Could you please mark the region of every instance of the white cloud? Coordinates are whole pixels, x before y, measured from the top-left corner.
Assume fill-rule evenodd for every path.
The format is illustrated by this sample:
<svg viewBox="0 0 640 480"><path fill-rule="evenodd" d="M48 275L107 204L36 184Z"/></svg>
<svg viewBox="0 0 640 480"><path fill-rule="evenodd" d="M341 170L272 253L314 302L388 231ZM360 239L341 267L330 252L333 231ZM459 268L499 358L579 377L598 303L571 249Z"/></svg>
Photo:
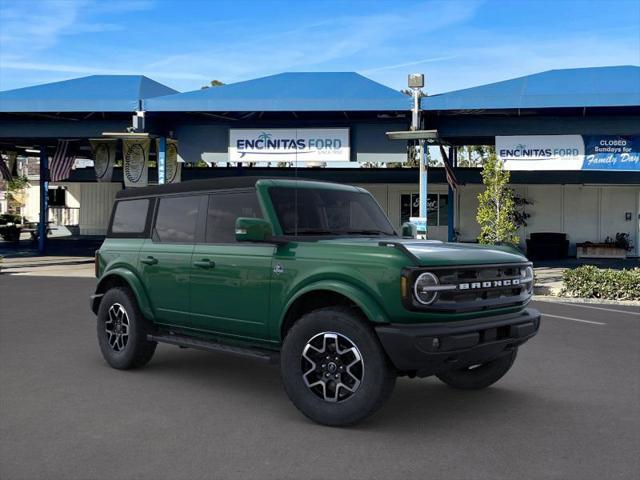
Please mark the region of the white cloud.
<svg viewBox="0 0 640 480"><path fill-rule="evenodd" d="M403 69L410 66L414 66L421 65L426 63L430 63L443 61L457 58L457 55L445 55L447 56L434 57L413 61L398 64L388 65L362 70L361 73L366 74L387 70Z"/></svg>
<svg viewBox="0 0 640 480"><path fill-rule="evenodd" d="M102 11L104 16L150 8L152 3L145 1L113 1L75 0L45 0L33 1L25 0L11 2L3 1L0 5L0 58L13 60L20 59L29 59L40 52L50 49L58 44L62 37L91 33L114 31L122 29L119 24L95 20Z"/></svg>
<svg viewBox="0 0 640 480"><path fill-rule="evenodd" d="M141 74L140 70L97 67L84 65L73 65L48 63L9 61L4 62L0 62L0 68L28 71L37 71L67 73L74 73L86 75L137 75ZM195 80L200 81L209 79L207 76L185 72L175 72L160 70L156 71L150 70L145 73L158 78L162 77L171 79L190 80Z"/></svg>

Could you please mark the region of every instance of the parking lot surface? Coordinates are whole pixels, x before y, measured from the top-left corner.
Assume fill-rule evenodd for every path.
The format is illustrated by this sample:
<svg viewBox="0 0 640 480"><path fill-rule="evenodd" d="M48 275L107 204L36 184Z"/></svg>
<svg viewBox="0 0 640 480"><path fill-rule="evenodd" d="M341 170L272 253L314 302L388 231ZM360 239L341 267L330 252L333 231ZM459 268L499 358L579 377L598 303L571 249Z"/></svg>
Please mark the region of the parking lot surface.
<svg viewBox="0 0 640 480"><path fill-rule="evenodd" d="M317 426L301 415L286 398L277 368L240 358L161 345L147 368L125 372L113 370L103 362L96 343L95 320L88 308L88 297L94 285L94 279L0 275L0 477L4 479L328 479L419 478L456 479L636 479L640 477L640 307L534 302L544 315L540 334L521 348L513 369L496 385L482 392L454 391L433 378L419 380L399 379L393 397L377 415L356 427L341 429Z"/></svg>

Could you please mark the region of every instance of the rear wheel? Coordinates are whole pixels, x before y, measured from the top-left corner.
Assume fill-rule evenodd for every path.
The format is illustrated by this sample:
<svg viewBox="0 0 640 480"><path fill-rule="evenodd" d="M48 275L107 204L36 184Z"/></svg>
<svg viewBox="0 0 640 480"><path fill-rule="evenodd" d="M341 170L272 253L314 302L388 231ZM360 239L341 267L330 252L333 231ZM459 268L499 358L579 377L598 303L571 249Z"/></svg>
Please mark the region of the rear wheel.
<svg viewBox="0 0 640 480"><path fill-rule="evenodd" d="M482 364L474 365L458 370L454 370L436 374L439 379L451 387L458 389L469 390L476 390L488 387L496 382L500 379L509 371L513 364L517 355L517 348L514 348L511 352L488 362Z"/></svg>
<svg viewBox="0 0 640 480"><path fill-rule="evenodd" d="M396 372L390 364L375 334L367 323L350 308L342 307L331 307L317 310L304 315L290 330L284 340L281 355L281 369L284 386L289 397L296 407L309 418L319 423L332 426L342 426L355 423L375 413L389 397L395 384Z"/></svg>
<svg viewBox="0 0 640 480"><path fill-rule="evenodd" d="M158 344L147 340L147 334L150 329L149 324L140 311L132 293L128 288L118 287L107 291L101 301L97 318L97 332L98 342L103 356L109 365L117 369L129 369L143 366L150 361Z"/></svg>

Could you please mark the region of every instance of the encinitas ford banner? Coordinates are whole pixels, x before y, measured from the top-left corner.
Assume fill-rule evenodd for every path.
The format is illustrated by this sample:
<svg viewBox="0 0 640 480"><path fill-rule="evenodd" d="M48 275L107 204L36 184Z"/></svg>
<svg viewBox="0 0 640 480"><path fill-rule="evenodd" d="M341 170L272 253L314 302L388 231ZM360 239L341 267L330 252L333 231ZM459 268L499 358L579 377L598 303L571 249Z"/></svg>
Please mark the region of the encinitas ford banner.
<svg viewBox="0 0 640 480"><path fill-rule="evenodd" d="M332 128L310 129L230 129L230 135L228 152L229 156L229 162L321 162L350 161L349 128Z"/></svg>
<svg viewBox="0 0 640 480"><path fill-rule="evenodd" d="M496 153L499 158L504 161L505 169L510 170L528 170L532 171L551 170L605 170L640 171L640 136L595 136L567 135L539 135L537 136L496 136Z"/></svg>
<svg viewBox="0 0 640 480"><path fill-rule="evenodd" d="M581 170L584 157L584 143L581 135L542 135L538 136L496 136L496 154L504 162L505 170Z"/></svg>

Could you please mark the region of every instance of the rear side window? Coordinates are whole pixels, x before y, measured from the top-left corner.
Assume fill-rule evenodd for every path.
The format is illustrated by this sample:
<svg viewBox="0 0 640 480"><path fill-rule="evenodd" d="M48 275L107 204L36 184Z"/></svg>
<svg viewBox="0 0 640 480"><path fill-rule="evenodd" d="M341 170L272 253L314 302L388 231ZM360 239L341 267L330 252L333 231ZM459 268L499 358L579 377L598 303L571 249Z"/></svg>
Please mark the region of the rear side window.
<svg viewBox="0 0 640 480"><path fill-rule="evenodd" d="M183 197L168 197L160 198L157 213L153 235L154 241L159 241L165 243L195 243L196 229L200 196L185 196Z"/></svg>
<svg viewBox="0 0 640 480"><path fill-rule="evenodd" d="M262 218L262 214L255 191L249 192L240 192L209 195L209 199L206 232L206 243L235 243L235 222L238 217Z"/></svg>
<svg viewBox="0 0 640 480"><path fill-rule="evenodd" d="M133 234L138 235L145 232L146 222L150 200L148 199L133 200L119 201L116 203L111 230L112 233L119 234Z"/></svg>

